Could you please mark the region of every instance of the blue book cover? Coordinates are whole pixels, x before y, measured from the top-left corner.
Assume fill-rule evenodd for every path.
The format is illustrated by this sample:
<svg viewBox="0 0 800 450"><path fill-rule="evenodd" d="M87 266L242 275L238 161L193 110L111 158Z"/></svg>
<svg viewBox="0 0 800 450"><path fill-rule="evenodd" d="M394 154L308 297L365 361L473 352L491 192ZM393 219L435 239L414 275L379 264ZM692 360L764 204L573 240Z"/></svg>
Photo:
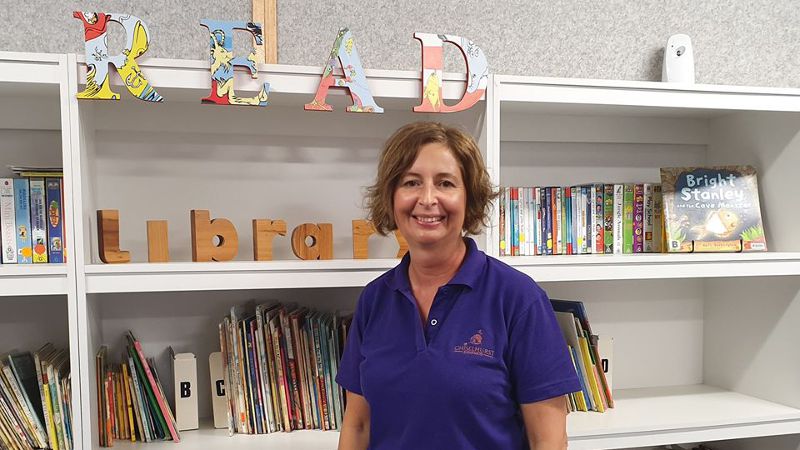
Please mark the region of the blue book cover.
<svg viewBox="0 0 800 450"><path fill-rule="evenodd" d="M52 263L64 263L63 240L63 206L61 190L61 178L45 178L46 207L48 238L48 260Z"/></svg>
<svg viewBox="0 0 800 450"><path fill-rule="evenodd" d="M16 178L14 181L14 192L16 215L17 259L19 264L29 264L33 263L33 252L31 242L30 207L30 200L29 181L25 178Z"/></svg>

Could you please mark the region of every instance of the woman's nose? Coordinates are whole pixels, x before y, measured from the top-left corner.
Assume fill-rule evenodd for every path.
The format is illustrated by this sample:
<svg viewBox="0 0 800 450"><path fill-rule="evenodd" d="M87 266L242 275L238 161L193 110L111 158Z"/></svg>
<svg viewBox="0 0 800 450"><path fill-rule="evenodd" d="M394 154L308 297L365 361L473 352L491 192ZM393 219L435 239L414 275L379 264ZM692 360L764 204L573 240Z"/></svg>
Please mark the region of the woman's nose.
<svg viewBox="0 0 800 450"><path fill-rule="evenodd" d="M436 192L434 186L429 184L423 185L422 191L420 194L419 204L427 206L434 205L436 202Z"/></svg>

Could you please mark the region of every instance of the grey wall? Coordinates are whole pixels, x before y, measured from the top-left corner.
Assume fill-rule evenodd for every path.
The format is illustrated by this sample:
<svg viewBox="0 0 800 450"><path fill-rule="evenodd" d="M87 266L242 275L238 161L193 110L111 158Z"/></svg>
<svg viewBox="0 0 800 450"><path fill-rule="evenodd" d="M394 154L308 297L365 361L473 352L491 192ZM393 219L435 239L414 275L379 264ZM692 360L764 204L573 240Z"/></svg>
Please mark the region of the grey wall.
<svg viewBox="0 0 800 450"><path fill-rule="evenodd" d="M660 80L662 49L670 35L683 32L691 36L695 49L697 83L800 87L800 10L793 0L630 0L592 0L555 1L532 0L462 1L450 0L402 2L384 0L346 1L278 0L278 56L280 64L323 65L339 26L350 26L365 68L419 70L420 46L412 37L414 31L455 34L470 38L485 50L492 73L583 78L639 80ZM75 9L128 13L141 17L148 25L153 36L149 56L195 59L206 59L207 39L205 29L199 26L199 19L250 20L252 0L220 0L213 2L166 0L141 0L69 1L33 0L26 2L0 0L0 50L42 52L83 52L81 23L70 16ZM462 70L456 47L447 46L447 70ZM110 50L122 48L121 27L110 34ZM248 48L242 38L235 48Z"/></svg>

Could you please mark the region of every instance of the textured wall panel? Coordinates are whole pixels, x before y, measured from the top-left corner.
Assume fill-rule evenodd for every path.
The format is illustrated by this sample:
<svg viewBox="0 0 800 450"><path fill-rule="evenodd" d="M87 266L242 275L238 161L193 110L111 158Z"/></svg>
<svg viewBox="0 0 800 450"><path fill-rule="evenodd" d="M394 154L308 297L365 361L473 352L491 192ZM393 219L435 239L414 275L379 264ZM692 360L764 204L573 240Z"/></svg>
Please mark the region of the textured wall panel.
<svg viewBox="0 0 800 450"><path fill-rule="evenodd" d="M660 80L663 46L670 34L683 33L691 35L695 48L697 83L800 87L800 10L791 0L711 0L704 2L685 0L605 0L555 1L529 0L402 2L379 0L367 2L278 0L279 63L322 66L339 27L350 26L365 68L420 69L420 45L411 37L415 31L462 35L473 39L486 53L493 73L585 78L640 80ZM0 0L0 50L54 52L83 52L80 22L70 17L73 9L131 12L147 22L154 36L149 56L198 59L206 58L207 41L205 30L198 25L201 18L244 20L250 18L251 0L224 0L216 2L195 2L172 0L141 0L69 1L33 0L25 3ZM461 70L463 65L455 47L446 46L446 70ZM121 27L110 38L111 51L122 46ZM242 52L249 44L241 38L234 47Z"/></svg>

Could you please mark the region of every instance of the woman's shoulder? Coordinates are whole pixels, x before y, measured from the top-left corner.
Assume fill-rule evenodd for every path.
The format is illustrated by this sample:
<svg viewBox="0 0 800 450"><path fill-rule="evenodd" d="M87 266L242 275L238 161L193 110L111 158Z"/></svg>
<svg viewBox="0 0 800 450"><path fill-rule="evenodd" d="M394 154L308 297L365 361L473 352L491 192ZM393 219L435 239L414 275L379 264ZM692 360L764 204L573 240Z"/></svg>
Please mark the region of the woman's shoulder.
<svg viewBox="0 0 800 450"><path fill-rule="evenodd" d="M526 309L533 303L548 301L547 294L533 278L513 267L495 258L487 256L486 285L488 291L498 295L493 297L502 299L502 303L508 307Z"/></svg>

